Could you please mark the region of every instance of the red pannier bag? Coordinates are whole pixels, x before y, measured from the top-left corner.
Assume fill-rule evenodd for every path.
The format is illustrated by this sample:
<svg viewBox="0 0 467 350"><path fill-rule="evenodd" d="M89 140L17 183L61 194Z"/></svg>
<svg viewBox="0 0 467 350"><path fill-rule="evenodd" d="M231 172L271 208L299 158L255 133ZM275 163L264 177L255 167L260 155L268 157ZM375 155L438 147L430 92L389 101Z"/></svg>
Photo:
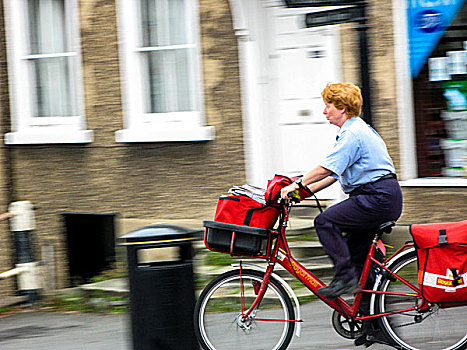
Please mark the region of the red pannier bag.
<svg viewBox="0 0 467 350"><path fill-rule="evenodd" d="M273 228L279 215L279 210L276 208L268 205L262 204L251 198L241 195L220 196L217 206L214 221L218 222L262 228L270 229Z"/></svg>
<svg viewBox="0 0 467 350"><path fill-rule="evenodd" d="M421 224L411 225L410 230L414 240L418 258L419 271L418 274L418 281L423 297L430 302L439 303L463 303L467 302L467 220L459 222L440 223L432 224Z"/></svg>
<svg viewBox="0 0 467 350"><path fill-rule="evenodd" d="M282 175L276 174L272 179L268 181L267 187L265 193L265 199L267 204L277 206L280 198L280 192L282 188L291 184L297 179L301 177L301 176L292 177L292 178ZM303 189L299 189L299 195L301 199L308 198L314 194L306 187Z"/></svg>

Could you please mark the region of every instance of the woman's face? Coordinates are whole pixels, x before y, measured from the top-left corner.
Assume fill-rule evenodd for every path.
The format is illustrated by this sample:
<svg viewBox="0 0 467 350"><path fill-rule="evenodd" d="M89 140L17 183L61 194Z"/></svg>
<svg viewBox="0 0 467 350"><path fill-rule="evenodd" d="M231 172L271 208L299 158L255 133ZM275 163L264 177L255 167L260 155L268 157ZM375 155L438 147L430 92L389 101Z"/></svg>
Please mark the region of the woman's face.
<svg viewBox="0 0 467 350"><path fill-rule="evenodd" d="M329 103L325 102L325 107L323 112L326 116L326 117L330 124L337 125L339 128L343 125L347 118L345 111L345 109L340 110L335 107L333 103Z"/></svg>

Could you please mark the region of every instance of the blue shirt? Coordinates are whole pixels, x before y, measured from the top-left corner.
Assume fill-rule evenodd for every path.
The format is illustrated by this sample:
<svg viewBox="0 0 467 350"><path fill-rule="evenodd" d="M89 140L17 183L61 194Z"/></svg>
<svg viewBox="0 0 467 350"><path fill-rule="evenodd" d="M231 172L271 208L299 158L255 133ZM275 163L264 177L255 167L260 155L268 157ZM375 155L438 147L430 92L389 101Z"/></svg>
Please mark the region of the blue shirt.
<svg viewBox="0 0 467 350"><path fill-rule="evenodd" d="M321 166L333 172L332 176L338 179L345 193L349 193L356 188L360 186L374 181L381 177L390 173L395 173L395 169L391 158L390 157L385 143L379 134L359 117L355 117L347 119L340 129L332 151L326 158L324 162Z"/></svg>

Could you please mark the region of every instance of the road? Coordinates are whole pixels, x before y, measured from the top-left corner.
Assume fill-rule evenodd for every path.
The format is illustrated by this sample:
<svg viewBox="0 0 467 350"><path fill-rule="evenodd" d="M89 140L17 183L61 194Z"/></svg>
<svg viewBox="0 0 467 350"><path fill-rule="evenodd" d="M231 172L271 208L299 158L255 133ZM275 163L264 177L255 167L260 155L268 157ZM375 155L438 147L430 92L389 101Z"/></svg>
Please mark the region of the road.
<svg viewBox="0 0 467 350"><path fill-rule="evenodd" d="M123 350L131 349L129 340L128 315L107 315L72 313L39 312L34 311L24 311L0 317L0 349L5 350L78 350Z"/></svg>
<svg viewBox="0 0 467 350"><path fill-rule="evenodd" d="M86 313L64 313L25 310L0 317L0 349L7 350L131 350L131 336L129 324L130 314L107 315ZM331 325L331 309L320 302L314 302L303 306L302 312L304 321L301 338L294 337L289 350L329 350L366 349L363 347L353 347L353 341L342 338L336 334ZM384 345L376 344L371 346L371 350L386 350L391 348Z"/></svg>

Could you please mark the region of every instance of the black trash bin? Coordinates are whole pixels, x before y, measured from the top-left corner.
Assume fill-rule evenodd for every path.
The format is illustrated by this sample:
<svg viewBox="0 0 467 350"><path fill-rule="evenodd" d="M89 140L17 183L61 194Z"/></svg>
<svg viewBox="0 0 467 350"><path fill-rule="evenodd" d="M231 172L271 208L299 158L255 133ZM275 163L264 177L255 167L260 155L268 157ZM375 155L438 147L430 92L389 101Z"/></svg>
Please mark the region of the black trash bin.
<svg viewBox="0 0 467 350"><path fill-rule="evenodd" d="M193 312L195 301L195 296L192 259L193 255L192 242L195 238L196 231L191 231L181 227L166 225L151 225L132 231L119 238L127 248L130 290L130 306L133 346L133 350L184 350L199 349L193 328Z"/></svg>

